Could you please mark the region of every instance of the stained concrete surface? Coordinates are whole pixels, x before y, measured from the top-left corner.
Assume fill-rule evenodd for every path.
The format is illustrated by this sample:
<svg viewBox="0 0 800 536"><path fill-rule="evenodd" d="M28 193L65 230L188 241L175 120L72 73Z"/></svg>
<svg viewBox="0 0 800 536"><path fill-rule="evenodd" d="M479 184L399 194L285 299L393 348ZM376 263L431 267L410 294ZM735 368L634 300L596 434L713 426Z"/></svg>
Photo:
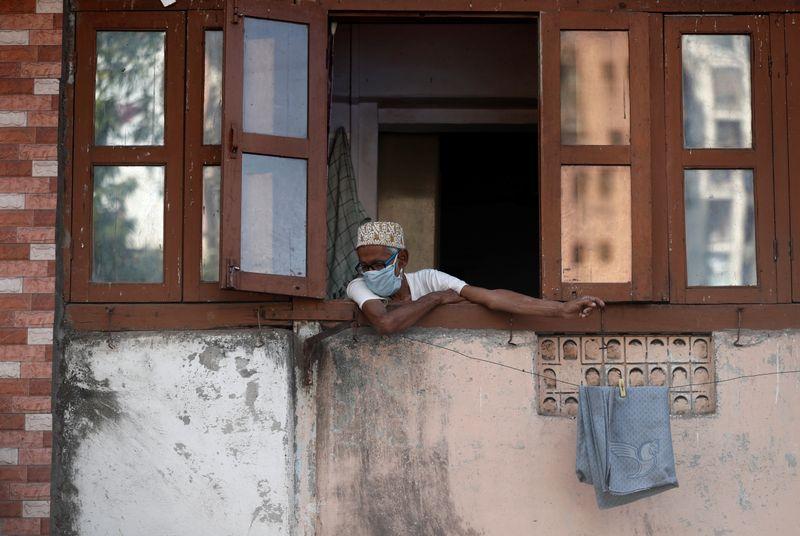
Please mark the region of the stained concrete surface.
<svg viewBox="0 0 800 536"><path fill-rule="evenodd" d="M797 460L800 452L800 375L768 376L718 384L718 410L711 416L672 419L672 427L679 488L614 510L598 511L591 486L579 483L574 474L575 420L537 415L533 378L525 374L464 358L450 352L397 337L383 337L361 333L355 342L348 330L329 340L318 370L316 451L318 535L577 535L730 534L797 533L796 509L800 488ZM744 348L733 347L734 333L714 333L718 378L800 368L800 332L743 332ZM508 332L412 329L408 336L451 347L467 354L530 370L536 346L534 333L515 333L516 347L507 346Z"/></svg>
<svg viewBox="0 0 800 536"><path fill-rule="evenodd" d="M231 330L187 332L88 334L72 336L66 342L56 400L62 420L58 439L61 485L55 489L54 534L87 536L121 534L128 536L227 536L289 534L293 516L291 357L293 334L285 330Z"/></svg>

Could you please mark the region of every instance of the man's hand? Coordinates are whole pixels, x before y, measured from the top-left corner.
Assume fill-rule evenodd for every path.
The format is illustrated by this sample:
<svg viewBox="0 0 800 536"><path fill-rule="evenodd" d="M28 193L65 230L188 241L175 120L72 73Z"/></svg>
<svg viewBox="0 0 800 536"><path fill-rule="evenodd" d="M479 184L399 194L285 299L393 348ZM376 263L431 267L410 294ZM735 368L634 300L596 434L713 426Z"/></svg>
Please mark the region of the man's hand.
<svg viewBox="0 0 800 536"><path fill-rule="evenodd" d="M605 304L603 300L599 298L591 296L583 296L562 304L562 317L569 318L577 316L580 318L585 318L592 314L595 309L605 307Z"/></svg>
<svg viewBox="0 0 800 536"><path fill-rule="evenodd" d="M466 300L464 298L452 289L448 289L446 290L433 292L431 294L435 295L436 300L438 301L438 305L442 305L458 303Z"/></svg>

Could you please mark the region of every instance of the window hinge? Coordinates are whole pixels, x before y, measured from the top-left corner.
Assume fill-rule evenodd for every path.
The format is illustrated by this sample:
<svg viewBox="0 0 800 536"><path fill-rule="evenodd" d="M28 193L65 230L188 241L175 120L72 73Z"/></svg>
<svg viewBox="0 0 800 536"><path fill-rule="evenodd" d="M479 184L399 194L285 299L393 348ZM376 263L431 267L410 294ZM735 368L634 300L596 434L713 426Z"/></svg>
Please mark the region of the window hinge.
<svg viewBox="0 0 800 536"><path fill-rule="evenodd" d="M234 159L238 158L239 148L239 130L237 125L233 124L232 123L230 133L230 144L229 148L230 158Z"/></svg>
<svg viewBox="0 0 800 536"><path fill-rule="evenodd" d="M238 274L240 271L240 266L232 259L227 259L226 262L226 288L236 288L236 283L238 283Z"/></svg>
<svg viewBox="0 0 800 536"><path fill-rule="evenodd" d="M238 24L240 19L243 17L243 14L241 13L239 4L240 4L239 0L234 0L233 5L233 13L231 22L234 24Z"/></svg>
<svg viewBox="0 0 800 536"><path fill-rule="evenodd" d="M773 239L773 261L777 262L778 258L779 251L778 246L778 242L776 238L774 241Z"/></svg>

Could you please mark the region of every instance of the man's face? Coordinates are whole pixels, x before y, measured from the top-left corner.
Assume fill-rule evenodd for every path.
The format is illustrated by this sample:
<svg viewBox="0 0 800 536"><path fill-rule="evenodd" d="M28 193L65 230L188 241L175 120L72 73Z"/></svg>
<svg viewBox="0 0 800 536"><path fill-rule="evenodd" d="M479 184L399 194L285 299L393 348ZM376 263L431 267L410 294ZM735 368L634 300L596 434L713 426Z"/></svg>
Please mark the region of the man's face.
<svg viewBox="0 0 800 536"><path fill-rule="evenodd" d="M388 261L392 254L388 247L380 245L365 245L357 248L357 253L360 263L366 266L370 266L379 263ZM404 268L408 261L408 254L406 249L399 251L394 273L399 274L400 269Z"/></svg>

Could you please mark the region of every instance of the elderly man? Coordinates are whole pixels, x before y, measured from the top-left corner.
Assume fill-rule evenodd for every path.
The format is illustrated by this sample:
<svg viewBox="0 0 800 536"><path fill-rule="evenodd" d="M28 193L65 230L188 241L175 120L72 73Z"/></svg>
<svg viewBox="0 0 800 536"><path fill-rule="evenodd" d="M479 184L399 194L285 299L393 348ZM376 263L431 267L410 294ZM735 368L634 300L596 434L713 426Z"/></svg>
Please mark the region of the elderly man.
<svg viewBox="0 0 800 536"><path fill-rule="evenodd" d="M399 332L413 325L422 317L438 305L467 301L483 305L489 309L523 315L558 317L587 317L597 308L606 306L600 298L586 296L566 302L538 299L504 289L491 290L470 285L455 277L433 269L425 269L411 273L403 273L409 259L401 226L396 222L366 222L358 228L357 247L359 262L355 269L359 276L348 284L347 296L355 301L378 332L384 335ZM389 303L399 306L387 309Z"/></svg>

